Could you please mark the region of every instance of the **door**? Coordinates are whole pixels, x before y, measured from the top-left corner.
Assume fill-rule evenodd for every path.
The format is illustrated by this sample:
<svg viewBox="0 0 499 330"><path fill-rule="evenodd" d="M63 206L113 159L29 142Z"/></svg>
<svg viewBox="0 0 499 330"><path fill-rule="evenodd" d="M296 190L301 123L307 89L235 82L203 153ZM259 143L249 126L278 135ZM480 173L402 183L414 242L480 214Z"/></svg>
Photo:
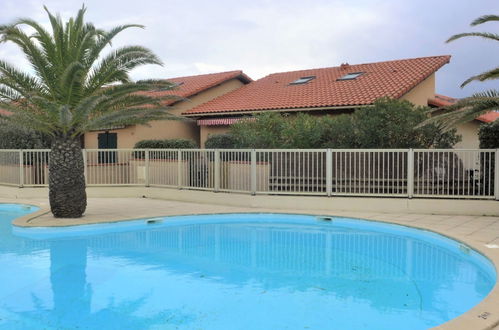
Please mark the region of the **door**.
<svg viewBox="0 0 499 330"><path fill-rule="evenodd" d="M104 133L98 133L98 149L117 149L117 133L112 133L106 132ZM98 153L98 163L116 163L116 151L103 151Z"/></svg>

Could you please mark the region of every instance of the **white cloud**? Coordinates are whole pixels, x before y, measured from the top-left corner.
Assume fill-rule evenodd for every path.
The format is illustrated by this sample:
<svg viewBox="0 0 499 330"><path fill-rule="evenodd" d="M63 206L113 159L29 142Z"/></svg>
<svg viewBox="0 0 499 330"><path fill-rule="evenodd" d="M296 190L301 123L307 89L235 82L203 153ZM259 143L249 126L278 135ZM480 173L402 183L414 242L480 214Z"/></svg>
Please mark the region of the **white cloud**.
<svg viewBox="0 0 499 330"><path fill-rule="evenodd" d="M212 73L219 72L228 71L226 67L222 65L215 65L206 63L196 62L195 64L194 62L194 67L200 72L204 74L205 73Z"/></svg>
<svg viewBox="0 0 499 330"><path fill-rule="evenodd" d="M468 95L475 87L480 90L480 84L476 84L465 91L458 88L460 82L469 76L497 65L498 47L485 42L448 44L443 43L451 34L468 30L467 24L474 18L485 13L493 13L496 9L496 0L481 0L480 7L464 1L443 0L439 1L359 0L342 1L334 0L256 0L248 1L214 0L209 2L197 0L144 0L140 2L129 0L86 0L88 20L103 28L129 23L146 24L146 29L130 29L115 39L114 47L130 44L138 44L151 48L165 63L165 67L147 66L133 71L132 76L137 79L158 78L240 69L255 79L274 72L332 66L343 62L358 63L451 53L455 55L450 65L442 70L438 78L439 91L455 96ZM8 22L20 16L27 16L43 22L48 22L41 3L35 0L2 0L2 9L0 13L0 24ZM46 4L53 13L59 12L66 18L75 14L82 4L81 0L45 0ZM25 66L27 62L19 60L21 54L10 46L0 43L0 58L9 60ZM484 28L492 29L493 25Z"/></svg>

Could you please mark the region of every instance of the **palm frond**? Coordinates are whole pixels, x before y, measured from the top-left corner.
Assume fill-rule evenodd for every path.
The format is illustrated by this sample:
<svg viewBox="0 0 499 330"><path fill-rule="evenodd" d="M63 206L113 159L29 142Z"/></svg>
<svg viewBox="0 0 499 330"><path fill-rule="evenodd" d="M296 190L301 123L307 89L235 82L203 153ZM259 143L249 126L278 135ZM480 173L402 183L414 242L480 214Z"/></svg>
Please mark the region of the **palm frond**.
<svg viewBox="0 0 499 330"><path fill-rule="evenodd" d="M499 79L499 68L494 68L496 69L491 70L475 76L473 76L469 78L462 83L460 87L462 88L463 87L469 83L476 80L481 81L491 80L495 79Z"/></svg>
<svg viewBox="0 0 499 330"><path fill-rule="evenodd" d="M75 17L63 22L59 15L54 15L45 7L50 23L51 32L32 19L22 18L10 24L0 26L0 42L10 42L16 44L23 52L34 69L34 74L25 73L4 61L0 61L0 106L12 112L8 120L56 136L73 136L84 133L86 129L103 124L107 126L112 125L141 123L170 116L165 111L169 108L162 106L167 98L178 99L171 95L158 96L154 91L174 90L175 85L166 81L153 80L133 82L129 76L130 71L141 65L150 64L162 65L161 60L149 49L139 46L128 46L119 48L102 57L102 52L106 46L111 45L113 38L126 29L144 26L135 24L122 25L105 32L84 20L86 7L82 6ZM21 28L25 26L30 27L30 35Z"/></svg>
<svg viewBox="0 0 499 330"><path fill-rule="evenodd" d="M471 26L475 26L488 22L495 21L499 21L499 15L484 15L472 21Z"/></svg>
<svg viewBox="0 0 499 330"><path fill-rule="evenodd" d="M115 82L127 83L131 82L128 73L137 66L148 64L162 65L161 60L148 49L140 46L127 46L118 49L105 57L99 63L90 73L86 82L87 89L91 93L100 88L108 84L117 83Z"/></svg>
<svg viewBox="0 0 499 330"><path fill-rule="evenodd" d="M73 112L74 112L72 123L71 123L73 127L80 127L84 125L88 120L90 116L94 111L102 102L108 98L107 96L103 95L92 95L87 97L80 102L75 108Z"/></svg>
<svg viewBox="0 0 499 330"><path fill-rule="evenodd" d="M33 110L30 105L25 102L24 103L0 102L0 107L12 113L4 117L3 119L13 124L43 132L43 133L52 134L56 131L56 126L52 121L48 120L44 113L38 112Z"/></svg>
<svg viewBox="0 0 499 330"><path fill-rule="evenodd" d="M87 63L90 67L97 60L101 53L107 45L111 45L114 38L120 33L127 29L132 28L144 28L144 25L132 24L126 24L128 25L123 25L112 28L109 32L99 31L99 37L93 46L89 51L89 55L87 57Z"/></svg>
<svg viewBox="0 0 499 330"><path fill-rule="evenodd" d="M54 95L56 91L56 78L53 65L44 55L42 50L35 44L30 36L26 35L23 31L16 27L9 27L3 31L2 36L4 40L12 42L18 45L24 53L36 74L40 83L44 85L46 90L50 91Z"/></svg>
<svg viewBox="0 0 499 330"><path fill-rule="evenodd" d="M496 41L499 41L499 34L484 32L471 32L467 33L462 33L451 36L446 42L448 43L461 38L466 37L479 37Z"/></svg>
<svg viewBox="0 0 499 330"><path fill-rule="evenodd" d="M435 115L424 122L422 126L432 123L440 123L447 131L459 124L469 122L486 113L499 110L499 90L489 90L483 92L475 93L469 97L461 99L453 105L446 107L436 109L431 112Z"/></svg>
<svg viewBox="0 0 499 330"><path fill-rule="evenodd" d="M37 33L32 36L36 38L42 47L44 52L44 55L48 58L52 58L55 54L55 45L49 32L37 22L31 19L27 18L21 18L14 22L12 26L26 25L34 29Z"/></svg>
<svg viewBox="0 0 499 330"><path fill-rule="evenodd" d="M66 97L64 101L68 104L73 104L72 101L80 95L83 84L84 67L81 62L77 61L70 63L62 74L60 80L60 89Z"/></svg>

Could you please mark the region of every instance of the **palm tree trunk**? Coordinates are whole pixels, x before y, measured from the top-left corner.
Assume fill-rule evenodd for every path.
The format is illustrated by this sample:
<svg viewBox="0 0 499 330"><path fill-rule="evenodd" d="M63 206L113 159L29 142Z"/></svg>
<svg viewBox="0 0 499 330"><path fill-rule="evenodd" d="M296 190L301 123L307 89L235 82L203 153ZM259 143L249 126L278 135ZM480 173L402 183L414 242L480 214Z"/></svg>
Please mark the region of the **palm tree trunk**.
<svg viewBox="0 0 499 330"><path fill-rule="evenodd" d="M49 164L49 198L51 210L53 214L56 218L78 218L82 216L85 211L87 202L85 187L84 168L83 157L79 139L75 139L56 137L52 143Z"/></svg>

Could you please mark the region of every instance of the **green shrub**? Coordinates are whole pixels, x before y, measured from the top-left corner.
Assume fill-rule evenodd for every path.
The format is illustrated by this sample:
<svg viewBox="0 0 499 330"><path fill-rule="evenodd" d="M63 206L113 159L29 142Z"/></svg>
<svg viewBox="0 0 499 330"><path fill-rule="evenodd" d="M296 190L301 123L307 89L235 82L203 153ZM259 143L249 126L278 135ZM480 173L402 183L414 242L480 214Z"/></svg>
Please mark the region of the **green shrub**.
<svg viewBox="0 0 499 330"><path fill-rule="evenodd" d="M480 125L479 134L479 145L481 149L495 149L499 148L499 120L495 120L497 121L487 124ZM481 169L484 191L494 193L494 186L495 172L494 170L496 165L495 162L495 158L489 154L481 154Z"/></svg>
<svg viewBox="0 0 499 330"><path fill-rule="evenodd" d="M357 109L353 113L334 116L314 116L302 113L296 115L273 113L264 113L256 116L256 121L241 121L231 126L230 133L234 139L237 147L244 148L334 148L338 149L343 148L450 148L456 143L460 141L460 136L456 134L456 130L444 131L440 125L435 123L421 127L417 126L427 119L429 108L414 106L411 102L384 98L376 101L373 106Z"/></svg>
<svg viewBox="0 0 499 330"><path fill-rule="evenodd" d="M479 134L480 148L485 149L494 149L499 148L499 120L495 120L497 121L487 124L480 125Z"/></svg>
<svg viewBox="0 0 499 330"><path fill-rule="evenodd" d="M232 149L237 148L237 142L235 138L232 134L228 133L223 133L225 134L215 134L209 135L209 136L205 143L205 148L210 149Z"/></svg>
<svg viewBox="0 0 499 330"><path fill-rule="evenodd" d="M50 139L46 136L40 133L32 131L28 129L24 128L14 127L8 124L0 124L0 149L45 149L50 148Z"/></svg>
<svg viewBox="0 0 499 330"><path fill-rule="evenodd" d="M192 140L188 139L182 139L175 139L153 140L143 140L136 143L134 147L136 149L193 149L198 147L196 143Z"/></svg>
<svg viewBox="0 0 499 330"><path fill-rule="evenodd" d="M194 141L187 139L165 139L163 140L142 140L136 143L134 147L136 149L193 149L198 147ZM177 156L170 153L151 153L151 159L175 159ZM134 157L138 159L145 159L145 152L141 151L134 152Z"/></svg>

